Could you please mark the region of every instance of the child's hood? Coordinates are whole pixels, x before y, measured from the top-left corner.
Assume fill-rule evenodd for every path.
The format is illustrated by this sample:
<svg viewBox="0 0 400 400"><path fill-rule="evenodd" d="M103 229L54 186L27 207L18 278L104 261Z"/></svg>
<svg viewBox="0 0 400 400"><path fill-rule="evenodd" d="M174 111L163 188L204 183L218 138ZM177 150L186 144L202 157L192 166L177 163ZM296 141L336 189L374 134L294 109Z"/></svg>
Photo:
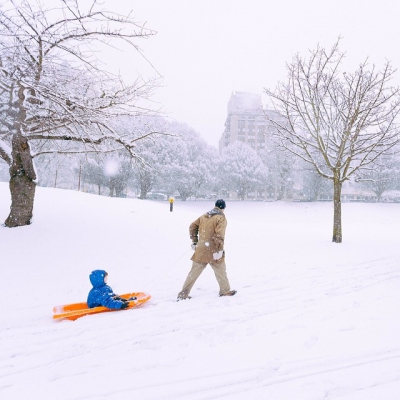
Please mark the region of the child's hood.
<svg viewBox="0 0 400 400"><path fill-rule="evenodd" d="M104 285L105 285L104 279L107 274L108 273L104 270L95 270L93 271L92 271L89 277L93 287L98 287Z"/></svg>

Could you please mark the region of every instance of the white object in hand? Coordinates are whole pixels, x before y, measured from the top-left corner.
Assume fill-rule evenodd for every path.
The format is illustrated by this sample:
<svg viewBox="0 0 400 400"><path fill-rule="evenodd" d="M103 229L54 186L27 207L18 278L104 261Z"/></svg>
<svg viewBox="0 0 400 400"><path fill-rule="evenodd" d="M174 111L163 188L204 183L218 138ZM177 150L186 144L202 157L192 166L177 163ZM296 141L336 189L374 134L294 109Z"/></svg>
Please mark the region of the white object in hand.
<svg viewBox="0 0 400 400"><path fill-rule="evenodd" d="M191 250L196 250L197 243L192 243L191 248L193 249Z"/></svg>
<svg viewBox="0 0 400 400"><path fill-rule="evenodd" d="M220 251L215 253L213 253L213 259L216 260L220 260L218 259L222 258L223 254L223 250Z"/></svg>

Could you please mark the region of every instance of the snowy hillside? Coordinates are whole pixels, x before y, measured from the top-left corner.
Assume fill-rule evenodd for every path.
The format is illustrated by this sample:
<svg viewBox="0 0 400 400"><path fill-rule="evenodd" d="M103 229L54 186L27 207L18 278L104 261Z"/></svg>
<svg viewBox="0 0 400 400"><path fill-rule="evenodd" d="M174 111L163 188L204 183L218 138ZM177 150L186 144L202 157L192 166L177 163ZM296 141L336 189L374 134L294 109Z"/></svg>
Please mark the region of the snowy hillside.
<svg viewBox="0 0 400 400"><path fill-rule="evenodd" d="M328 399L351 400L394 400L400 398L400 204L343 204L344 243L330 243L333 214L331 203L270 203L228 202L226 212L228 223L226 245L228 275L232 288L239 291L235 297L218 298L218 287L211 268L207 268L194 287L191 300L176 302L176 297L189 271L191 254L188 227L193 220L213 206L211 202L177 202L171 214L168 203L101 197L77 192L38 188L32 226L10 229L0 226L1 303L0 324L0 398L6 400L75 400L166 399L203 400L220 399L317 400ZM92 269L106 269L109 273L109 283L116 293L144 291L152 295L151 301L138 309L85 317L75 321L53 322L52 306L85 300L91 287L88 277ZM0 182L0 221L5 221L9 208L8 184Z"/></svg>

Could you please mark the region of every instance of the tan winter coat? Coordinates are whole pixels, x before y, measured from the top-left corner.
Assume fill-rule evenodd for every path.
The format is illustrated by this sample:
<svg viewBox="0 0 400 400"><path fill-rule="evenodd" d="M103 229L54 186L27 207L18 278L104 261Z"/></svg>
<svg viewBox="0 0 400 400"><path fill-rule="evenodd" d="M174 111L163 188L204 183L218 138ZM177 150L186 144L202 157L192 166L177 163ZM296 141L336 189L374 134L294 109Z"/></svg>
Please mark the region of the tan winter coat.
<svg viewBox="0 0 400 400"><path fill-rule="evenodd" d="M227 222L225 214L217 207L200 217L190 225L189 230L192 241L197 244L196 250L191 259L192 261L200 263L216 263L221 262L224 258L224 256L218 260L214 260L213 253L216 253L224 249L225 229L226 231Z"/></svg>

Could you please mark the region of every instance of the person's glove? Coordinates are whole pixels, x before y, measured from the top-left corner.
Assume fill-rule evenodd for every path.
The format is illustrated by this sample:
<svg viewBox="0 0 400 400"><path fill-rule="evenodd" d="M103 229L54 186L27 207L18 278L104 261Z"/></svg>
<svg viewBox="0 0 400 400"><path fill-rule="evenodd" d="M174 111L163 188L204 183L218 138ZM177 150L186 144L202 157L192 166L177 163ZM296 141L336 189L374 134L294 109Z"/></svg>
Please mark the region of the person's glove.
<svg viewBox="0 0 400 400"><path fill-rule="evenodd" d="M116 300L124 302L128 302L128 300L119 296L115 296L113 297L115 301Z"/></svg>
<svg viewBox="0 0 400 400"><path fill-rule="evenodd" d="M129 302L123 302L122 306L121 304L121 309L127 309L129 306Z"/></svg>
<svg viewBox="0 0 400 400"><path fill-rule="evenodd" d="M195 251L197 246L197 243L193 242L191 246L191 249Z"/></svg>
<svg viewBox="0 0 400 400"><path fill-rule="evenodd" d="M222 258L223 254L223 250L220 251L215 253L213 253L213 258L214 260L218 260Z"/></svg>

